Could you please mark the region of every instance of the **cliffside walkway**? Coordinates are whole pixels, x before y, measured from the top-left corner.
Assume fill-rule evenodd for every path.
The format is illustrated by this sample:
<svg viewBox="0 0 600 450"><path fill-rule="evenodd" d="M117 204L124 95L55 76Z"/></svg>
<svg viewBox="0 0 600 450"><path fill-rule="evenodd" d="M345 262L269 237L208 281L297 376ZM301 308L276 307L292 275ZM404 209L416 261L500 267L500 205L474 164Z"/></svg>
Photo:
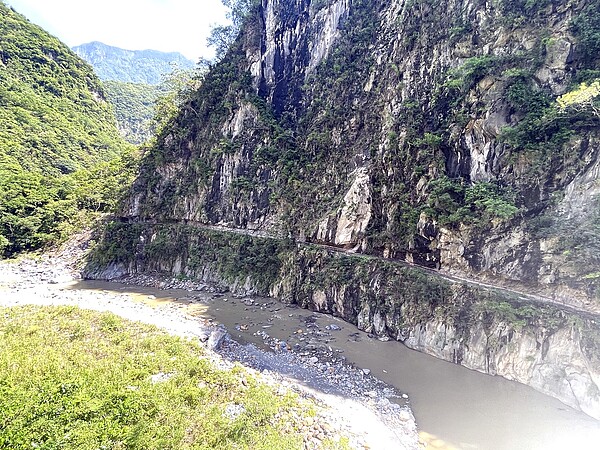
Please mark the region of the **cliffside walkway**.
<svg viewBox="0 0 600 450"><path fill-rule="evenodd" d="M592 309L577 305L571 304L550 297L528 293L516 289L492 284L471 278L445 272L441 269L433 269L399 259L387 258L380 256L361 253L334 245L315 242L295 240L298 246L315 247L352 257L357 257L394 263L400 266L418 270L452 283L461 283L501 294L515 301L554 306L568 313L574 313L588 319L600 321L600 304L592 305ZM286 236L262 230L254 230L242 228L236 228L224 225L211 225L196 221L183 220L153 221L136 221L126 217L120 217L121 221L146 225L161 225L170 224L185 225L213 231L277 240L284 240Z"/></svg>

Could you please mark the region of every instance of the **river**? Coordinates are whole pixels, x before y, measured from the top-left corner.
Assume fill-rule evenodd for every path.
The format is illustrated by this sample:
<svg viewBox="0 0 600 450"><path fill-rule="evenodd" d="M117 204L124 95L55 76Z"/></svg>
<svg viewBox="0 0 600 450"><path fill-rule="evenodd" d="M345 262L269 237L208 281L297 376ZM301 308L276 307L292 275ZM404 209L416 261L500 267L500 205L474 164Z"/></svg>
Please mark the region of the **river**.
<svg viewBox="0 0 600 450"><path fill-rule="evenodd" d="M320 346L326 346L352 363L409 395L411 405L419 427L421 439L428 449L534 450L563 449L597 449L600 441L600 422L524 385L470 370L409 349L397 341L383 342L369 337L352 325L330 316L284 305L274 300L257 297L242 299L227 295L214 295L173 289L167 290L97 281L83 281L71 284L70 289L103 290L130 294L138 301L157 307L167 304L179 306L191 315L209 317L225 325L235 339L264 347L264 333L283 341L300 351Z"/></svg>

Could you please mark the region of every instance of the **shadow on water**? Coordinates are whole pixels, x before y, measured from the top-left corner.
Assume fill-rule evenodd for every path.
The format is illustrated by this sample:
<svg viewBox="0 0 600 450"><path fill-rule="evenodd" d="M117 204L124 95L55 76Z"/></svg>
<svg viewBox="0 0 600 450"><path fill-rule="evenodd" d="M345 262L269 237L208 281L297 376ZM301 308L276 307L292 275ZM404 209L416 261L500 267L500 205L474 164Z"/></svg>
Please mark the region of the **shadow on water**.
<svg viewBox="0 0 600 450"><path fill-rule="evenodd" d="M154 307L168 306L180 308L189 315L212 319L223 324L238 343L255 343L258 347L268 348L264 342L264 333L302 351L308 347L327 346L360 368L369 369L374 376L408 394L420 431L420 436L427 448L436 449L529 450L596 449L600 440L600 422L524 385L473 371L412 350L395 341L383 342L370 338L354 326L334 317L284 305L271 299L239 299L229 295L214 295L175 289L167 290L96 281L85 281L73 285L71 289L103 290L131 294L134 299ZM315 330L330 330L316 336L307 330L309 322Z"/></svg>

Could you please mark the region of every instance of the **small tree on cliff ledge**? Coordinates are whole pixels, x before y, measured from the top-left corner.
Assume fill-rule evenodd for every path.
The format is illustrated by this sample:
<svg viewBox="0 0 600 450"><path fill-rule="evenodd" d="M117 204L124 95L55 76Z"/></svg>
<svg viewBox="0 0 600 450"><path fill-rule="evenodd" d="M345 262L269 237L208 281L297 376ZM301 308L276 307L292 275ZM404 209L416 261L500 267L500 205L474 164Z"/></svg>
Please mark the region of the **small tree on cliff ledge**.
<svg viewBox="0 0 600 450"><path fill-rule="evenodd" d="M220 61L225 55L239 34L245 19L253 8L259 4L258 0L221 0L224 6L228 8L226 16L230 23L229 25L214 25L211 29L211 33L207 40L208 45L215 48L215 61Z"/></svg>

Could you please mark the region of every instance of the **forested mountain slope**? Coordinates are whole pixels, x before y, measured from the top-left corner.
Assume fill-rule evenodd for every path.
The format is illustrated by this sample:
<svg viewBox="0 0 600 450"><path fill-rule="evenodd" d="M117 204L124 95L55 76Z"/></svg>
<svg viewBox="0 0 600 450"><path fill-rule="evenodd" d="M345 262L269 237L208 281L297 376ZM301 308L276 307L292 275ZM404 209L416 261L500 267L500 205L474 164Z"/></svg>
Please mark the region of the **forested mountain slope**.
<svg viewBox="0 0 600 450"><path fill-rule="evenodd" d="M13 164L29 170L40 170L46 173L66 173L116 155L118 149L122 142L115 131L114 118L101 85L90 66L75 55L64 44L5 5L0 4L0 116L0 156L4 164Z"/></svg>
<svg viewBox="0 0 600 450"><path fill-rule="evenodd" d="M60 228L76 215L79 207L104 208L104 192L98 177L106 181L110 179L109 161L121 156L127 147L118 134L115 119L100 82L89 65L80 59L61 42L4 4L0 1L0 254L36 248L60 234Z"/></svg>
<svg viewBox="0 0 600 450"><path fill-rule="evenodd" d="M83 59L92 65L101 80L110 80L133 83L154 84L159 84L163 76L170 73L176 67L180 69L192 69L195 64L177 52L163 52L155 50L127 50L97 42L93 42L73 47L73 51Z"/></svg>
<svg viewBox="0 0 600 450"><path fill-rule="evenodd" d="M104 82L108 101L113 105L120 133L129 143L140 144L147 141L154 133L156 124L153 120L155 112L155 104L159 96L168 94L162 91L169 83L170 79L192 70L195 64L177 52L162 52L153 50L133 51L111 46L98 42L93 42L72 48L76 53L94 67L95 72Z"/></svg>
<svg viewBox="0 0 600 450"><path fill-rule="evenodd" d="M119 130L124 139L133 144L141 144L147 141L154 133L154 123L153 121L158 97L161 93L159 86L140 83L134 83L110 80L105 80L104 84L106 91L108 101L113 105Z"/></svg>

